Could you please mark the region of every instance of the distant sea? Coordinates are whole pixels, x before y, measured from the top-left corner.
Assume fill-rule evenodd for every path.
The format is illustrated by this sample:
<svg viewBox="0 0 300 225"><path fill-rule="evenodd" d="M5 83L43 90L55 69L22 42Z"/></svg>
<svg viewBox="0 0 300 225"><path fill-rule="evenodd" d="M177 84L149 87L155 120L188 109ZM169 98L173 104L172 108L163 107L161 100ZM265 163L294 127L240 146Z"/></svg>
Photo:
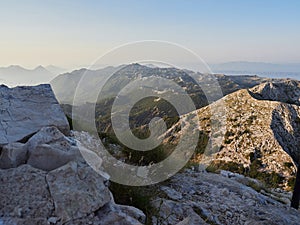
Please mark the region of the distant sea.
<svg viewBox="0 0 300 225"><path fill-rule="evenodd" d="M293 79L300 80L300 72L256 72L238 71L212 71L214 72L221 73L227 75L256 75L261 77L274 78L289 78Z"/></svg>

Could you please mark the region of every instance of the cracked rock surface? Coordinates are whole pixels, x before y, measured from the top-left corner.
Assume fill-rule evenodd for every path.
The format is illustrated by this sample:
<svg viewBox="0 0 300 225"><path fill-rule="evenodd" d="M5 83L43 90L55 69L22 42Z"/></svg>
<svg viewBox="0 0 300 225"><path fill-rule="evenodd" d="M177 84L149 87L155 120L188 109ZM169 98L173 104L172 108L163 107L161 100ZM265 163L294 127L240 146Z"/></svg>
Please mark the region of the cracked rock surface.
<svg viewBox="0 0 300 225"><path fill-rule="evenodd" d="M104 178L94 171L86 164L73 161L55 170L48 172L37 169L27 164L14 168L4 170L0 170L0 199L0 223L7 225L14 224L86 224L99 224L103 225L114 224L115 221L122 221L118 224L141 224L145 219L145 215L139 210L132 207L119 205L115 204L112 198Z"/></svg>
<svg viewBox="0 0 300 225"><path fill-rule="evenodd" d="M124 225L141 224L145 221L145 214L134 207L117 205L114 201L111 193L108 188L108 176L103 172L95 172L83 159L78 149L79 141L68 135L70 131L68 122L59 105L49 85L41 85L33 87L18 87L10 89L5 86L0 86L0 225L46 225L57 224L84 225L88 224L101 225L120 224ZM86 149L89 154L93 150Z"/></svg>
<svg viewBox="0 0 300 225"><path fill-rule="evenodd" d="M35 86L22 86L13 88L9 88L4 85L0 85L0 146L9 143L19 141L30 136L45 126L55 126L62 132L67 135L69 132L69 126L66 118L58 102L55 97L50 85L46 84Z"/></svg>
<svg viewBox="0 0 300 225"><path fill-rule="evenodd" d="M273 224L296 225L300 224L300 212L287 205L256 191L250 187L239 182L234 177L230 178L217 174L202 172L196 172L191 170L187 170L182 173L176 174L168 183L165 187L161 189L167 196L154 199L152 203L155 208L159 210L159 215L153 218L154 223L170 225L171 224L183 224L187 225L202 224L216 224L220 225L227 224ZM177 198L178 195L182 195L180 199Z"/></svg>

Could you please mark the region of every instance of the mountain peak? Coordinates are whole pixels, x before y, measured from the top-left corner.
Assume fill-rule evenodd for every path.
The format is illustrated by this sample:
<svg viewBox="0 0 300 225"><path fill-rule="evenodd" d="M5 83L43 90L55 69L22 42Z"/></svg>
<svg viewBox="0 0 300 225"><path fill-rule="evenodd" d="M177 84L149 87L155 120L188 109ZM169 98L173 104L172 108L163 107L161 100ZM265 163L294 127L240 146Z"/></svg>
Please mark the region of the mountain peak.
<svg viewBox="0 0 300 225"><path fill-rule="evenodd" d="M33 69L35 71L41 71L42 69L42 71L46 70L46 68L40 65Z"/></svg>

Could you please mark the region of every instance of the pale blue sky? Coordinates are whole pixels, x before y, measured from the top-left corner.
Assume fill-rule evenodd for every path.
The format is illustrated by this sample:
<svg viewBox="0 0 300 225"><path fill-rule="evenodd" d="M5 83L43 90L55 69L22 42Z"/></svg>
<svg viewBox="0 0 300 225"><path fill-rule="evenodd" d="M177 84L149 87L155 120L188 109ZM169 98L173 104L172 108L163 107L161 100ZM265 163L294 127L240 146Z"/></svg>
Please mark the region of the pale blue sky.
<svg viewBox="0 0 300 225"><path fill-rule="evenodd" d="M99 56L114 47L127 42L154 39L174 42L187 47L194 51L209 63L214 63L243 60L279 63L300 63L300 1L244 0L212 1L206 0L200 1L157 0L89 1L29 0L21 1L11 0L0 2L0 25L1 29L0 48L0 66L6 66L12 64L19 64L29 68L40 64L45 65L52 64L69 68L90 64Z"/></svg>

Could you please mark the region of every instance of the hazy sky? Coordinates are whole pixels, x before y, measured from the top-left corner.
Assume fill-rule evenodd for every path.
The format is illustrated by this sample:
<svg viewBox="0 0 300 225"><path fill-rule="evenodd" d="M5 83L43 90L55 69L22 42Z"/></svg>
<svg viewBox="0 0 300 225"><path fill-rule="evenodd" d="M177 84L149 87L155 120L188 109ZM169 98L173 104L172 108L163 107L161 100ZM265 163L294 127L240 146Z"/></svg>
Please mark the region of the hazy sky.
<svg viewBox="0 0 300 225"><path fill-rule="evenodd" d="M89 64L101 55L112 48L124 43L133 41L154 39L174 42L187 47L199 54L206 62L211 63L246 60L280 63L295 62L300 63L300 1L250 0L231 0L223 1L203 0L193 1L183 0L179 1L173 0L152 0L88 1L65 1L51 0L35 1L31 0L21 1L11 0L0 2L0 25L1 29L0 48L0 66L18 64L30 68L40 64L45 65L52 64L68 68L76 67Z"/></svg>

